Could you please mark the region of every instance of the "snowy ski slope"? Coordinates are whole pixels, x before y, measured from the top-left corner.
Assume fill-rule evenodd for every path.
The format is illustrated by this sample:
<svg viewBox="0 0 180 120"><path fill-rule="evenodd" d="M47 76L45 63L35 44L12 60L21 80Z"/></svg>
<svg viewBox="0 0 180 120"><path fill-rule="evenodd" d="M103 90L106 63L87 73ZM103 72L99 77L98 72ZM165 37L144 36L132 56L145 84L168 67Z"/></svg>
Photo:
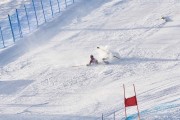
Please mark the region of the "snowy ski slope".
<svg viewBox="0 0 180 120"><path fill-rule="evenodd" d="M138 0L80 0L69 8L57 18L51 22L42 26L34 33L17 42L15 45L7 49L0 50L0 120L47 120L51 119L56 120L100 120L102 112L105 116L105 120L112 120L114 111L116 114L116 119L125 120L124 111L123 84L126 85L127 97L133 96L133 83L136 87L141 119L144 120L180 120L180 33L180 5L179 1L175 1L164 0L154 1L148 0L144 1ZM113 61L108 65L102 64L95 66L85 66L89 61L89 55L93 54L100 62L102 53L95 48L101 46L106 49L120 53L121 59ZM130 120L138 120L136 106L126 109ZM160 19L163 17L167 19Z"/></svg>

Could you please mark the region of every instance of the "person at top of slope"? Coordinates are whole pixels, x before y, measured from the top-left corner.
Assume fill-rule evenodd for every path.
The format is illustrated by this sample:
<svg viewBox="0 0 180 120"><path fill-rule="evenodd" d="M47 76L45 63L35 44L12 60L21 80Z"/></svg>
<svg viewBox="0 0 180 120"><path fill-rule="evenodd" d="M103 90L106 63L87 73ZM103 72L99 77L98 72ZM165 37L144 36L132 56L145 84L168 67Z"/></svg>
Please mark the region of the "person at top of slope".
<svg viewBox="0 0 180 120"><path fill-rule="evenodd" d="M95 56L91 55L90 56L90 60L89 64L86 65L88 66L94 64L98 64L98 60L93 57Z"/></svg>

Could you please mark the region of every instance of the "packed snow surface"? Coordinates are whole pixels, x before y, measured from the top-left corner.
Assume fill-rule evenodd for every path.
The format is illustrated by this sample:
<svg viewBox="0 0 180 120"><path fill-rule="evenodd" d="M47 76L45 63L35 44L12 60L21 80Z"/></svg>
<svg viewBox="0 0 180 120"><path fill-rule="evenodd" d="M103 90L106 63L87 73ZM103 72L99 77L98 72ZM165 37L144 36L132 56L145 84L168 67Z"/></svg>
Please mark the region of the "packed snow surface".
<svg viewBox="0 0 180 120"><path fill-rule="evenodd" d="M116 119L124 120L124 99L123 84L125 84L126 90L126 97L134 96L133 84L135 84L141 120L180 120L180 33L180 1L158 0L144 0L82 0L76 1L77 2L52 21L43 25L34 33L25 37L13 46L5 49L0 49L0 120L56 120L96 120L101 119L102 112L107 120L113 119L113 113L116 112ZM127 108L128 119L133 120L138 120L136 106ZM97 58L100 64L87 67L91 53ZM112 54L110 64L107 65L102 62L102 57ZM97 49L98 46L104 49L104 52ZM112 57L117 54L119 59Z"/></svg>

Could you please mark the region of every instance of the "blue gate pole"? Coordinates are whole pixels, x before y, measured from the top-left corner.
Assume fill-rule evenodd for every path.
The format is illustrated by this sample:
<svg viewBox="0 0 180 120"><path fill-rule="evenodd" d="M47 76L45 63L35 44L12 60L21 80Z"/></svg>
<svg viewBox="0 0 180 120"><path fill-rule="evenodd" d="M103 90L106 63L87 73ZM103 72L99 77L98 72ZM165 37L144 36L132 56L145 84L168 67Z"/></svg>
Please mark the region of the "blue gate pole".
<svg viewBox="0 0 180 120"><path fill-rule="evenodd" d="M50 2L51 11L52 13L52 18L54 16L52 4L52 2L53 1L49 0Z"/></svg>
<svg viewBox="0 0 180 120"><path fill-rule="evenodd" d="M34 0L32 0L34 12L35 12L35 16L37 24L37 28L39 25L37 15L35 5Z"/></svg>
<svg viewBox="0 0 180 120"><path fill-rule="evenodd" d="M67 0L65 0L65 3L67 9Z"/></svg>
<svg viewBox="0 0 180 120"><path fill-rule="evenodd" d="M16 13L17 19L19 30L20 37L22 37L22 33L21 24L19 18L19 14L17 9L16 8Z"/></svg>
<svg viewBox="0 0 180 120"><path fill-rule="evenodd" d="M11 29L13 40L14 44L15 42L15 37L13 29L11 19L9 14L8 16L9 22Z"/></svg>
<svg viewBox="0 0 180 120"><path fill-rule="evenodd" d="M57 0L59 10L59 14L61 10L60 8L60 5L59 0Z"/></svg>
<svg viewBox="0 0 180 120"><path fill-rule="evenodd" d="M73 4L75 1L73 0Z"/></svg>
<svg viewBox="0 0 180 120"><path fill-rule="evenodd" d="M44 8L42 0L39 1L41 1L41 5L42 9L45 22L47 22L46 19Z"/></svg>
<svg viewBox="0 0 180 120"><path fill-rule="evenodd" d="M28 24L29 32L30 30L30 26L29 17L27 11L26 5L24 5L24 7L25 11Z"/></svg>
<svg viewBox="0 0 180 120"><path fill-rule="evenodd" d="M5 44L3 35L1 27L0 26L0 31L1 37L3 44L4 49L5 48Z"/></svg>

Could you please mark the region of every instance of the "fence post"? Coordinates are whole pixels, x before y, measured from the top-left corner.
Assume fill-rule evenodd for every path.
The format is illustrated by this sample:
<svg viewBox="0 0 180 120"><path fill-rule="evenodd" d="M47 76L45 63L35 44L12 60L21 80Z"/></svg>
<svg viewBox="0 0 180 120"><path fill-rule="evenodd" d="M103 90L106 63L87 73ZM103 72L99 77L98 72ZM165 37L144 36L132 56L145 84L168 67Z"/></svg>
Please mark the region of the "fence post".
<svg viewBox="0 0 180 120"><path fill-rule="evenodd" d="M67 9L67 0L65 0L65 3Z"/></svg>
<svg viewBox="0 0 180 120"><path fill-rule="evenodd" d="M104 120L103 113L102 115L102 120Z"/></svg>
<svg viewBox="0 0 180 120"><path fill-rule="evenodd" d="M0 31L1 37L3 44L4 49L5 47L4 39L3 35L1 27L0 26Z"/></svg>
<svg viewBox="0 0 180 120"><path fill-rule="evenodd" d="M29 16L28 15L26 6L24 5L26 16L28 24L29 31L30 31L30 27Z"/></svg>
<svg viewBox="0 0 180 120"><path fill-rule="evenodd" d="M42 9L45 22L47 22L46 19L44 8L42 0L39 1L41 1L41 5Z"/></svg>
<svg viewBox="0 0 180 120"><path fill-rule="evenodd" d="M37 15L35 5L34 0L32 0L33 6L33 7L35 14L37 24L37 28L39 25Z"/></svg>
<svg viewBox="0 0 180 120"><path fill-rule="evenodd" d="M52 4L52 2L53 1L49 0L51 9L52 17L54 16Z"/></svg>
<svg viewBox="0 0 180 120"><path fill-rule="evenodd" d="M20 37L22 37L22 31L20 22L19 17L18 10L16 8L16 13L17 19L19 30Z"/></svg>
<svg viewBox="0 0 180 120"><path fill-rule="evenodd" d="M9 14L8 13L8 17L11 30L13 39L14 44L15 42L15 37L12 25L11 19Z"/></svg>
<svg viewBox="0 0 180 120"><path fill-rule="evenodd" d="M60 9L61 11L60 6L59 0L57 0L59 11L60 14Z"/></svg>

